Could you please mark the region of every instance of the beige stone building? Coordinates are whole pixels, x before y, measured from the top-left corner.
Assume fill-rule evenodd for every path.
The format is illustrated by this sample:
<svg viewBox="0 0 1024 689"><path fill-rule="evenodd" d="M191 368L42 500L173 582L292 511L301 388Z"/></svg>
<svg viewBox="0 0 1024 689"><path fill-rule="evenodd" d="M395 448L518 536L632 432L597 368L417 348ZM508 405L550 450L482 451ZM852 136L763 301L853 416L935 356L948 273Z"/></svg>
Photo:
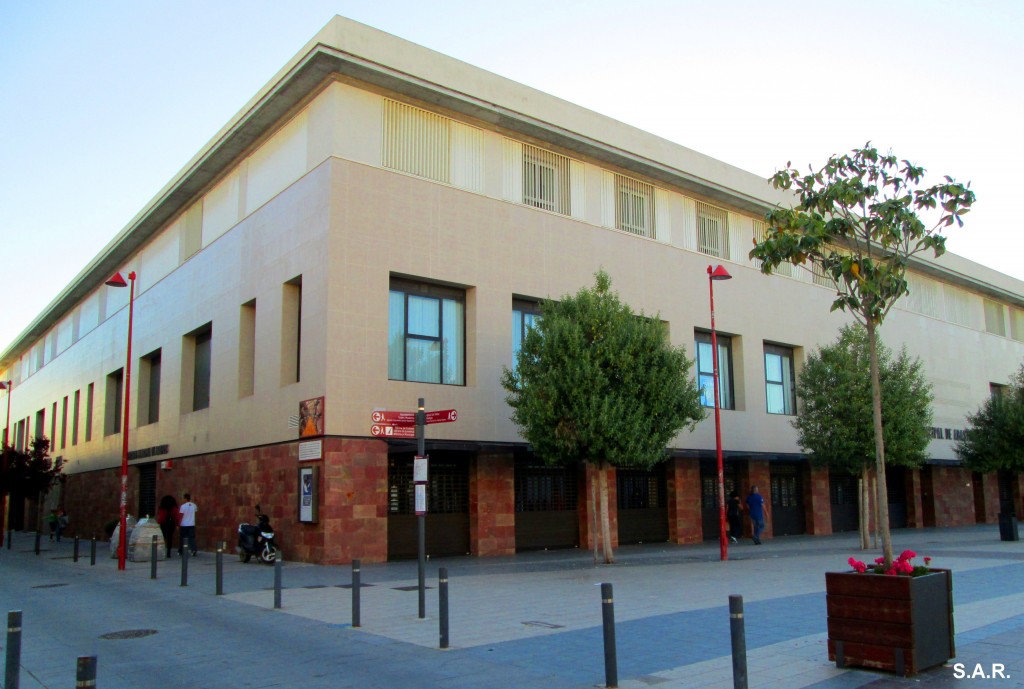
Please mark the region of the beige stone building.
<svg viewBox="0 0 1024 689"><path fill-rule="evenodd" d="M428 425L429 486L428 549L433 553L504 554L521 549L589 544L588 500L583 469L543 467L516 434L498 380L540 299L577 291L603 266L626 302L668 322L672 339L709 372L707 265L720 263L734 276L715 291L723 380L722 432L729 485L761 484L772 504L774 535L850 529L850 482L810 467L795 442L792 380L810 351L833 340L845 317L828 313L834 292L817 275L794 270L767 277L746 257L768 207L792 202L756 175L443 55L338 16L298 53L79 274L1 357L0 379L12 381L10 437L22 447L32 435L47 435L69 474L61 496L81 534L91 534L117 515L129 291L104 285L113 273L136 273L129 407L131 513L152 512L160 495L190 491L199 505L200 546L228 539L258 501L271 512L289 558L333 563L409 556L414 550L411 479L414 441L371 434L373 410L413 411L422 396L428 410L457 409L457 422ZM1017 477L974 476L956 465L952 442L971 412L1024 361L1024 283L953 255L915 264L910 292L882 329L885 340L922 358L935 395L930 464L889 477L895 525L920 526L995 521L1000 496L1021 508ZM621 470L614 475L617 540L693 542L715 535L714 424L710 417L673 440L667 463L653 471ZM300 514L300 471L308 470L317 510ZM30 501L14 499L11 518L22 525ZM300 418L300 402L321 403Z"/></svg>

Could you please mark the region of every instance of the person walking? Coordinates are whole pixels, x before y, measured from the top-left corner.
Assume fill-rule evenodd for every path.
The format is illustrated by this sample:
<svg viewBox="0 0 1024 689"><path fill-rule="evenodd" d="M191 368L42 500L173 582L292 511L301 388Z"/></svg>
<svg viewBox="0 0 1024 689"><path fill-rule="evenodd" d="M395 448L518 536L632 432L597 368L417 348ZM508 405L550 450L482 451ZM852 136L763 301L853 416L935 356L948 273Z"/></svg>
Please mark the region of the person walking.
<svg viewBox="0 0 1024 689"><path fill-rule="evenodd" d="M69 518L63 508L58 508L56 513L57 517L55 536L56 536L56 542L60 542L62 534L69 524Z"/></svg>
<svg viewBox="0 0 1024 689"><path fill-rule="evenodd" d="M49 514L46 518L50 533L49 534L49 539L51 542L55 540L55 535L57 534L58 522L57 509L51 509Z"/></svg>
<svg viewBox="0 0 1024 689"><path fill-rule="evenodd" d="M761 545L761 541L760 536L765 527L765 520L767 513L767 507L762 496L760 496L758 485L752 485L749 494L746 499L747 508L749 513L753 529L753 541L755 545Z"/></svg>
<svg viewBox="0 0 1024 689"><path fill-rule="evenodd" d="M160 527L164 540L166 551L166 557L169 558L171 554L172 544L174 534L179 518L179 513L177 501L172 495L165 495L160 501L157 513L157 521Z"/></svg>
<svg viewBox="0 0 1024 689"><path fill-rule="evenodd" d="M741 535L741 520L742 502L738 492L734 489L729 496L727 506L727 518L729 525L729 536L731 543L737 543L738 539Z"/></svg>
<svg viewBox="0 0 1024 689"><path fill-rule="evenodd" d="M196 534L196 519L197 505L192 502L190 493L184 493L184 498L185 502L179 506L180 542L178 552L182 553L183 548L188 547L193 556L197 555Z"/></svg>

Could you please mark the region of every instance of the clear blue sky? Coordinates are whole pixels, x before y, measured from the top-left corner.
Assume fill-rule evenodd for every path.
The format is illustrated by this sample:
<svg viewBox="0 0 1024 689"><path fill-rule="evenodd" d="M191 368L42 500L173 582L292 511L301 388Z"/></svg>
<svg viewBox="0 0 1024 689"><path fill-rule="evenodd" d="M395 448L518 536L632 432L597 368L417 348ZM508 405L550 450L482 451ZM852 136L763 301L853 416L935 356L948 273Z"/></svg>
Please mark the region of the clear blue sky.
<svg viewBox="0 0 1024 689"><path fill-rule="evenodd" d="M334 14L341 14L611 116L765 177L788 161L804 166L870 141L939 173L970 181L979 198L963 230L949 230L950 251L1024 279L1024 233L1019 228L1017 166L1024 156L1021 76L1024 72L1024 3L1014 0L973 2L866 0L857 3L676 0L471 2L215 0L64 2L0 1L0 250L3 256L0 345L2 351L155 194Z"/></svg>

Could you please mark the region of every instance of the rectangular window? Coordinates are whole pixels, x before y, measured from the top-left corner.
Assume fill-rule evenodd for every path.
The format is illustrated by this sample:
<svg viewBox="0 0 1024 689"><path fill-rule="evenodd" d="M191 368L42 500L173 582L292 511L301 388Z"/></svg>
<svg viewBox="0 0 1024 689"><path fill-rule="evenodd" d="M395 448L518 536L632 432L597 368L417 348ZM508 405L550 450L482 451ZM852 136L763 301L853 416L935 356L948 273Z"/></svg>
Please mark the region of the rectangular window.
<svg viewBox="0 0 1024 689"><path fill-rule="evenodd" d="M140 426L159 422L161 379L161 372L162 350L158 349L140 359L140 370L138 394L139 398L137 414Z"/></svg>
<svg viewBox="0 0 1024 689"><path fill-rule="evenodd" d="M302 276L297 276L283 285L282 302L281 347L281 384L286 385L299 382L301 377L301 327L302 305Z"/></svg>
<svg viewBox="0 0 1024 689"><path fill-rule="evenodd" d="M523 203L529 205L569 216L571 211L570 200L570 163L567 157L529 145L523 144Z"/></svg>
<svg viewBox="0 0 1024 689"><path fill-rule="evenodd" d="M728 212L697 200L696 207L698 251L713 256L725 259L729 259L728 224Z"/></svg>
<svg viewBox="0 0 1024 689"><path fill-rule="evenodd" d="M513 300L512 323L512 348L513 352L512 367L515 371L518 355L527 332L541 319L539 305L535 302L521 300Z"/></svg>
<svg viewBox="0 0 1024 689"><path fill-rule="evenodd" d="M54 402L52 406L51 417L51 427L49 436L50 442L50 451L52 452L56 449L57 439L57 402Z"/></svg>
<svg viewBox="0 0 1024 689"><path fill-rule="evenodd" d="M767 239L767 224L763 221L754 219L753 222L753 238L755 243L760 243ZM782 262L774 269L773 274L782 275L789 277L795 277L795 268L792 263L786 262ZM760 268L763 262L757 259L753 259L752 262L756 267ZM727 213L726 218L727 223Z"/></svg>
<svg viewBox="0 0 1024 689"><path fill-rule="evenodd" d="M45 416L46 414L45 409L41 409L36 412L34 428L34 438L44 437L45 433Z"/></svg>
<svg viewBox="0 0 1024 689"><path fill-rule="evenodd" d="M241 306L239 320L239 368L238 372L239 380L239 398L254 395L255 367L256 321L256 298Z"/></svg>
<svg viewBox="0 0 1024 689"><path fill-rule="evenodd" d="M211 384L211 367L212 323L206 323L182 338L181 386L180 398L182 414L209 408L210 404Z"/></svg>
<svg viewBox="0 0 1024 689"><path fill-rule="evenodd" d="M795 384L793 357L793 349L766 344L764 348L767 412L773 414L794 415L796 411Z"/></svg>
<svg viewBox="0 0 1024 689"><path fill-rule="evenodd" d="M653 238L655 234L655 196L654 187L647 183L615 173L614 179L615 187L615 210L616 228L646 237Z"/></svg>
<svg viewBox="0 0 1024 689"><path fill-rule="evenodd" d="M66 448L67 437L68 433L68 423L69 401L69 396L64 396L62 403L62 416L60 440L60 447L62 450Z"/></svg>
<svg viewBox="0 0 1024 689"><path fill-rule="evenodd" d="M104 420L104 435L108 436L121 432L124 372L123 368L108 375L106 381Z"/></svg>
<svg viewBox="0 0 1024 689"><path fill-rule="evenodd" d="M72 418L72 446L77 446L79 438L80 399L80 390L76 390L73 397Z"/></svg>
<svg viewBox="0 0 1024 689"><path fill-rule="evenodd" d="M465 291L435 285L392 279L389 296L389 379L458 385L464 385L465 351Z"/></svg>
<svg viewBox="0 0 1024 689"><path fill-rule="evenodd" d="M192 410L196 411L210 407L211 352L212 329L208 327L203 332L197 333L194 337L194 381Z"/></svg>
<svg viewBox="0 0 1024 689"><path fill-rule="evenodd" d="M714 408L714 359L710 333L696 332L695 339L696 369L698 374L697 382L701 392L701 402L703 406ZM718 349L720 409L734 409L732 370L731 337L720 335L716 336Z"/></svg>
<svg viewBox="0 0 1024 689"><path fill-rule="evenodd" d="M1024 310L1014 308L1010 308L1010 336L1015 340L1024 342Z"/></svg>
<svg viewBox="0 0 1024 689"><path fill-rule="evenodd" d="M87 388L86 405L86 414L85 441L87 442L91 441L94 418L94 383L90 383Z"/></svg>

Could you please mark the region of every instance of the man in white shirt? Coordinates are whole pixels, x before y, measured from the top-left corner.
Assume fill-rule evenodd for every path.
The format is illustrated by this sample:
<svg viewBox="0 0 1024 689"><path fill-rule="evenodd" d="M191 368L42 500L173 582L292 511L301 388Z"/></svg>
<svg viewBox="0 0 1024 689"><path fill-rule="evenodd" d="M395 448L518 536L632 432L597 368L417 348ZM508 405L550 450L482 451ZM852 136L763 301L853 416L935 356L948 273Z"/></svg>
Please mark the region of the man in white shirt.
<svg viewBox="0 0 1024 689"><path fill-rule="evenodd" d="M184 547L189 547L192 556L197 554L195 523L195 518L197 510L197 505L192 502L190 493L184 493L184 498L185 502L179 506L180 524L180 540L179 555Z"/></svg>

